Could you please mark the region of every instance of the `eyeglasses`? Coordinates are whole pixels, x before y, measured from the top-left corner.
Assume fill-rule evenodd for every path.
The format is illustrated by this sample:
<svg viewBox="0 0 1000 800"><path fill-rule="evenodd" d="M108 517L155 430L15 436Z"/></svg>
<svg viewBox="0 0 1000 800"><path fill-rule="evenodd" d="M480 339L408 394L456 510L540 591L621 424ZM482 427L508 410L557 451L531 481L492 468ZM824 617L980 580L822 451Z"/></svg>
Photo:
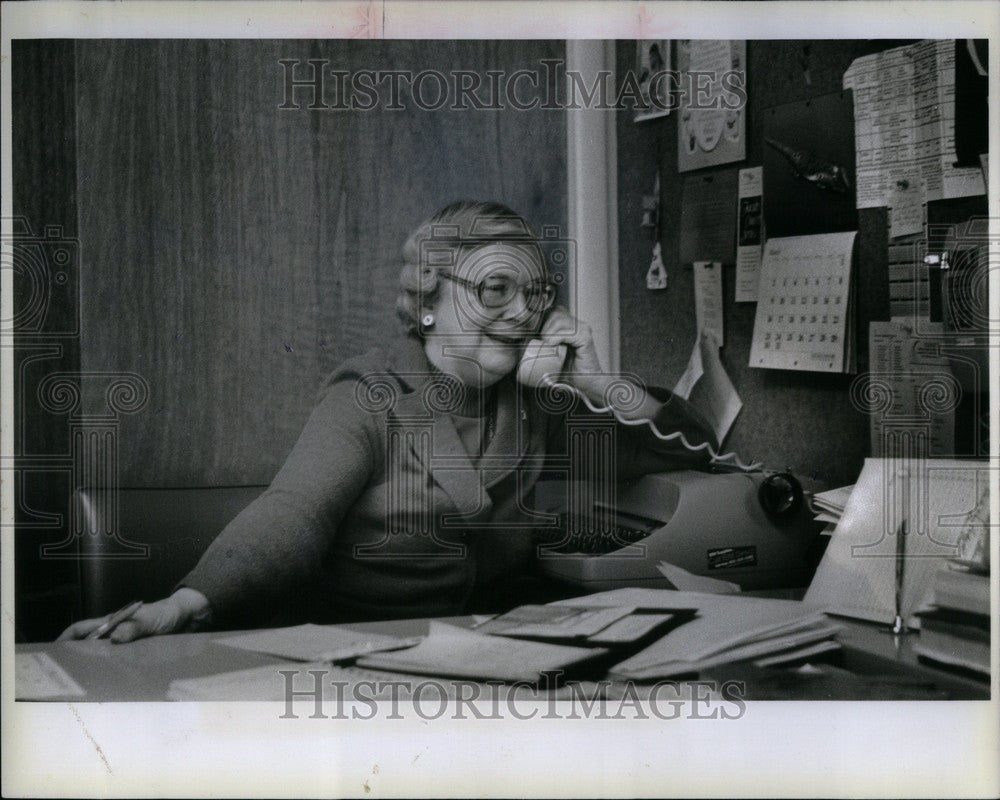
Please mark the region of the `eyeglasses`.
<svg viewBox="0 0 1000 800"><path fill-rule="evenodd" d="M556 292L555 286L544 281L537 280L522 284L516 283L512 277L501 274L489 276L477 283L460 278L450 272L438 271L440 275L475 292L476 297L484 307L492 309L502 308L508 305L514 298L520 292L528 309L533 312L547 311L554 304Z"/></svg>

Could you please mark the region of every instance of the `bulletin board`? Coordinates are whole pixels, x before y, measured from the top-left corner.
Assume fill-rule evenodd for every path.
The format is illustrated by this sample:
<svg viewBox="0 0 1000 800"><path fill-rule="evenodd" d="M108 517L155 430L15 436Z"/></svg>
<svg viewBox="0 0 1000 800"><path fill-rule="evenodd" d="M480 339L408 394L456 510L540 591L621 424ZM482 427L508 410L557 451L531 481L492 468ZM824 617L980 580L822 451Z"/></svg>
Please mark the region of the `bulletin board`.
<svg viewBox="0 0 1000 800"><path fill-rule="evenodd" d="M696 338L693 272L680 263L682 186L686 176L713 174L728 169L767 165L763 134L769 110L785 107L823 111L816 103L844 103L847 129L824 134L849 139L853 131L853 113L849 97L830 97L841 94L843 73L857 57L906 43L894 40L872 41L747 41L746 159L686 173L679 169L677 146L679 113L651 125L635 124L627 112L618 114L618 201L621 365L655 385L672 388L685 369ZM762 459L768 467L791 469L802 476L834 486L848 484L857 477L869 448L869 416L852 405L850 387L854 376L752 369L748 365L756 303L734 303L734 266L723 265L723 289L726 338L720 357L744 404L722 449L737 451L743 460ZM855 298L858 371L867 370L868 321L889 319L886 208L856 210ZM641 229L642 198L652 184L652 171L658 167L661 175L661 209L660 242L668 280L666 290L649 291L644 283L653 242L649 231ZM618 47L617 68L619 76L634 62L635 42L621 42ZM764 179L765 203L777 193ZM776 235L768 219L768 236Z"/></svg>
<svg viewBox="0 0 1000 800"><path fill-rule="evenodd" d="M857 213L855 199L855 146L852 91L845 90L765 109L762 115L761 130L764 140L761 150L764 176L764 222L769 237L783 237L857 230Z"/></svg>

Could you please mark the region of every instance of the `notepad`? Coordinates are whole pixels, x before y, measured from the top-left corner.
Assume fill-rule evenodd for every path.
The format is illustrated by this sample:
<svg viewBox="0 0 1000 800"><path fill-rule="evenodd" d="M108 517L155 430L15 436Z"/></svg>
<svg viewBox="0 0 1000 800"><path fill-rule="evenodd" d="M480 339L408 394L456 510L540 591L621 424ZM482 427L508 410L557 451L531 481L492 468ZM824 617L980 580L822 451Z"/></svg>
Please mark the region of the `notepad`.
<svg viewBox="0 0 1000 800"><path fill-rule="evenodd" d="M296 661L338 662L348 661L366 653L398 649L415 645L420 638L405 639L386 635L365 633L338 626L322 626L311 623L298 626L257 631L214 640L216 644L277 656Z"/></svg>
<svg viewBox="0 0 1000 800"><path fill-rule="evenodd" d="M538 681L544 673L563 671L587 661L607 654L607 650L600 648L587 648L494 636L456 627L432 620L429 634L416 646L410 649L364 656L357 661L359 666L400 671L419 674L482 680L490 679L506 681Z"/></svg>

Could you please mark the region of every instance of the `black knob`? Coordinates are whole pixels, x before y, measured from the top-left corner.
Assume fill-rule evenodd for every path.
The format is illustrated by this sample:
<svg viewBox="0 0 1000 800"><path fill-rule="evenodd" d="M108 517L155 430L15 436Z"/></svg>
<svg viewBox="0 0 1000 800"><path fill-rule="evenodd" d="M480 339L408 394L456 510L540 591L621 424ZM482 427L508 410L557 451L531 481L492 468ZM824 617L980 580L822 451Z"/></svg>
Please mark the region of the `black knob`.
<svg viewBox="0 0 1000 800"><path fill-rule="evenodd" d="M775 473L770 475L761 483L758 493L759 502L767 514L778 519L786 519L795 515L799 510L803 501L803 491L800 482L792 475L788 473Z"/></svg>

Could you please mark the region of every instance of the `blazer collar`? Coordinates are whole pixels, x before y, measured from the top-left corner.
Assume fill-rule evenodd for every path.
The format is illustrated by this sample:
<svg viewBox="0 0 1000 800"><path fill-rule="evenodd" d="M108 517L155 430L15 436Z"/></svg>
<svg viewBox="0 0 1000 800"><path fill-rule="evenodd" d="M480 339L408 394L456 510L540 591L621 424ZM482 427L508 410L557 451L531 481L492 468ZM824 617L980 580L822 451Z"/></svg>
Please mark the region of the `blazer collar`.
<svg viewBox="0 0 1000 800"><path fill-rule="evenodd" d="M408 437L411 450L463 514L471 514L482 509L489 501L484 489L496 484L516 468L529 451L541 455L544 436L544 420L533 412L535 405L510 375L497 384L497 424L493 437L477 468L466 451L451 416L446 409L446 397L441 396L432 380L435 373L427 358L421 340L407 335L390 355L391 370L403 386L404 392L395 403L393 413L396 422L403 425L429 429L432 433L429 443L425 437Z"/></svg>

